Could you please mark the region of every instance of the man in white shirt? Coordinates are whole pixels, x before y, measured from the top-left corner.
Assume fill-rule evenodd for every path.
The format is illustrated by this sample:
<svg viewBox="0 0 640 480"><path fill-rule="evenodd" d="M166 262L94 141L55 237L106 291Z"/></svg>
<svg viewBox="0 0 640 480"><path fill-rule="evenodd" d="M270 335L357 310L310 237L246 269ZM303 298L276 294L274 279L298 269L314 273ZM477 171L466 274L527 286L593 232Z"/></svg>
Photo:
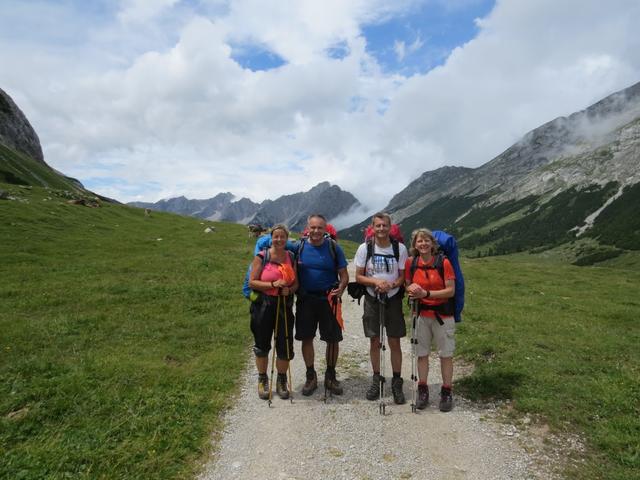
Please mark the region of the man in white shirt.
<svg viewBox="0 0 640 480"><path fill-rule="evenodd" d="M402 303L404 280L404 268L408 255L405 245L390 238L391 218L387 213L379 212L372 217L374 236L359 246L355 256L356 282L368 287L364 303L363 324L365 336L370 339L370 356L373 373L372 383L366 393L366 399L374 400L380 397L380 386L384 379L380 372L380 321L381 309L390 352L393 375L391 388L395 404L404 404L403 381L401 376L402 358L400 339L406 335L406 328L402 308Z"/></svg>

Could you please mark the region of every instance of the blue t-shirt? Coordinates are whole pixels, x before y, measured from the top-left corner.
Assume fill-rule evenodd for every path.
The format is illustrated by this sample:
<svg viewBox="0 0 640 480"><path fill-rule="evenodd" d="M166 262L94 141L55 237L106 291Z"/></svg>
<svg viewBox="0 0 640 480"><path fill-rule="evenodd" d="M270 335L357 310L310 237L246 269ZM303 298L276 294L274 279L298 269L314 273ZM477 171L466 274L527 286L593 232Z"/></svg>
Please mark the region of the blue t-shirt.
<svg viewBox="0 0 640 480"><path fill-rule="evenodd" d="M336 244L336 261L331 254L330 240L325 239L320 246L315 246L306 241L297 265L300 287L303 291L312 292L323 291L328 290L334 286L338 280L338 276L336 266L340 269L347 267L347 262L342 248Z"/></svg>

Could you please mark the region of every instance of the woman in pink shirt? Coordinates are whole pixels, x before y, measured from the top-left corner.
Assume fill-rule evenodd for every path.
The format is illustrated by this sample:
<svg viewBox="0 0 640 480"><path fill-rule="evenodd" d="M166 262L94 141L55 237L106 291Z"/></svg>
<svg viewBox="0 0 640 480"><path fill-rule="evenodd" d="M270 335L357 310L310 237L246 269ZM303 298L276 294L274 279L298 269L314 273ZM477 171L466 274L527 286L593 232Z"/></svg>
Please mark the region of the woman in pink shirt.
<svg viewBox="0 0 640 480"><path fill-rule="evenodd" d="M277 326L275 340L277 377L276 388L277 393L283 400L290 397L287 378L287 370L294 355L293 348L293 327L294 323L293 304L293 295L298 287L298 283L293 254L284 248L290 233L284 225L278 224L271 229L272 246L258 254L253 260L249 284L250 288L261 293L258 299L251 304L251 329L254 336L254 352L256 356L256 366L259 374L258 391L260 399L270 399L269 381L267 376L268 356L271 345L271 339Z"/></svg>

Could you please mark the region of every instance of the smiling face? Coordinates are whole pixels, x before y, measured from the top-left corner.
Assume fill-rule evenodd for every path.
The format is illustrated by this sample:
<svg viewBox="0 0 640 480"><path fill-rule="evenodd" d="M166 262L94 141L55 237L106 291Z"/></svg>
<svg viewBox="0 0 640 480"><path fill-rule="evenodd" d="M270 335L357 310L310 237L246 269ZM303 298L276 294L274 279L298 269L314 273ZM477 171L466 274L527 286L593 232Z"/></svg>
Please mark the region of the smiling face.
<svg viewBox="0 0 640 480"><path fill-rule="evenodd" d="M425 234L418 234L415 239L414 245L413 245L420 255L427 255L432 254L434 246L433 242L429 236Z"/></svg>
<svg viewBox="0 0 640 480"><path fill-rule="evenodd" d="M411 242L410 255L427 257L436 254L438 249L438 245L437 241L430 230L423 228L412 231L412 238Z"/></svg>
<svg viewBox="0 0 640 480"><path fill-rule="evenodd" d="M326 223L321 217L317 217L313 216L308 221L308 230L309 240L311 244L317 245L322 244L326 230Z"/></svg>
<svg viewBox="0 0 640 480"><path fill-rule="evenodd" d="M282 229L277 229L272 232L271 236L272 240L272 245L277 249L283 248L285 247L288 236L286 231Z"/></svg>
<svg viewBox="0 0 640 480"><path fill-rule="evenodd" d="M389 239L389 234L391 226L389 221L387 219L378 217L374 217L372 225L376 239L380 240L385 241Z"/></svg>

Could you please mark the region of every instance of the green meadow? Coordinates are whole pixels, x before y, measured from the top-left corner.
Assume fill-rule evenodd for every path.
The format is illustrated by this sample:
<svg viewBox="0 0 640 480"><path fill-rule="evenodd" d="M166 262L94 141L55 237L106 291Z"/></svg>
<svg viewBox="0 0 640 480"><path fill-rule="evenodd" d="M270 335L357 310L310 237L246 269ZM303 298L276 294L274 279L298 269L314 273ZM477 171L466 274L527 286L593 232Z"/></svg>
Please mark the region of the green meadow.
<svg viewBox="0 0 640 480"><path fill-rule="evenodd" d="M510 400L516 415L530 413L549 425L554 432L581 434L586 442L587 452L582 455L582 461L564 473L570 478L591 479L622 479L640 478L640 281L639 270L607 267L579 267L523 256L463 259L463 269L467 273L466 314L458 336L458 353L477 365L473 375L458 382L456 388L469 398L477 400Z"/></svg>
<svg viewBox="0 0 640 480"><path fill-rule="evenodd" d="M0 478L191 478L210 445L211 433L218 428L218 417L229 401L250 348L246 300L239 293L251 245L241 225L216 225L216 233L204 233L205 225L195 219L154 212L149 218L139 209L103 203L100 209L68 204L56 191L5 186L21 199L17 201L0 200L0 262L1 267L0 305Z"/></svg>
<svg viewBox="0 0 640 480"><path fill-rule="evenodd" d="M251 345L246 301L239 291L254 244L241 225L215 223L155 212L147 218L142 210L104 203L98 209L68 204L63 191L0 184L0 189L7 190L18 200L0 200L0 478L22 479L61 478L193 478L211 450L211 439L220 428L219 415L231 405L240 372L245 368ZM456 383L456 390L477 401L510 400L512 421L526 412L555 431L582 435L588 451L564 473L572 479L638 479L640 470L640 327L640 273L617 258L603 267L575 267L544 256L518 256L463 259L468 288L466 313L457 338L459 355L477 364L473 375ZM215 233L203 233L206 225L215 225ZM355 244L345 244L352 256Z"/></svg>

